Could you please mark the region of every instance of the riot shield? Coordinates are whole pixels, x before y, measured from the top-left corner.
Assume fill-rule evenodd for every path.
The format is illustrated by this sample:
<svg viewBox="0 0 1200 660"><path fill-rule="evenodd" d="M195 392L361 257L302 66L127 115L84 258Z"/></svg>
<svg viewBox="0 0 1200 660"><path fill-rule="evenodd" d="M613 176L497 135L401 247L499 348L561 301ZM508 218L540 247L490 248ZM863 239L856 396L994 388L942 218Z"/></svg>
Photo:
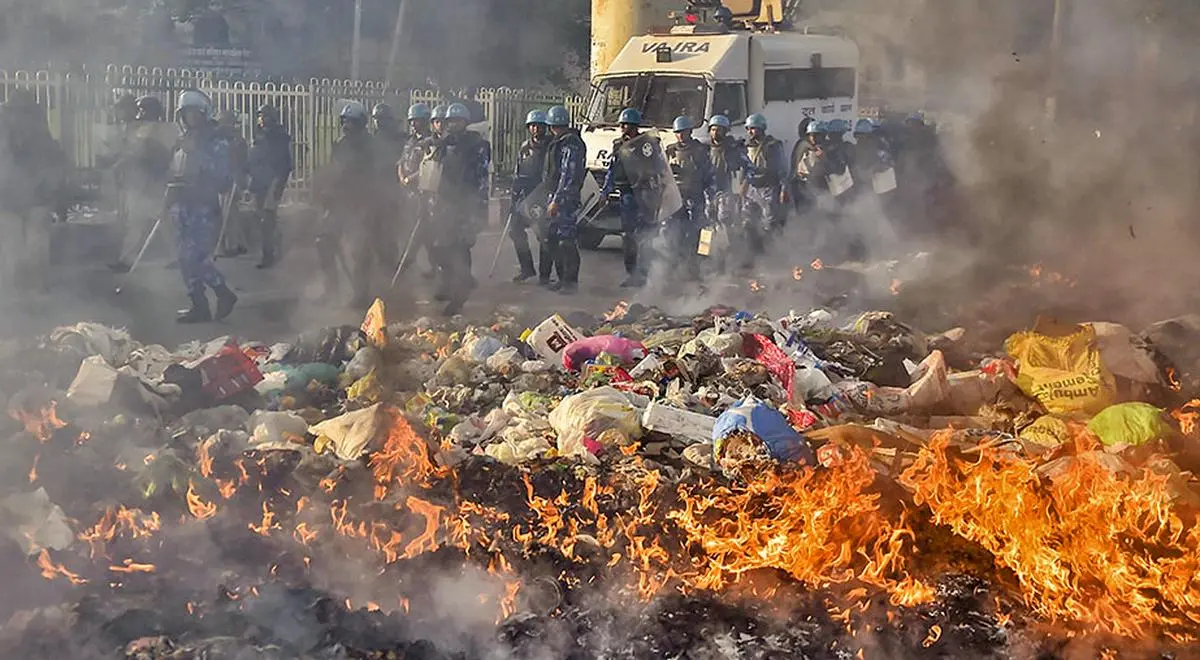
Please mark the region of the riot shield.
<svg viewBox="0 0 1200 660"><path fill-rule="evenodd" d="M617 150L618 156L632 187L639 206L647 217L654 218L656 222L662 223L682 207L683 201L672 171L658 139L648 134L644 134L623 143Z"/></svg>
<svg viewBox="0 0 1200 660"><path fill-rule="evenodd" d="M549 200L549 193L548 186L543 182L537 186L524 197L518 205L517 210L520 215L530 221L530 226L536 228L540 226L545 219Z"/></svg>
<svg viewBox="0 0 1200 660"><path fill-rule="evenodd" d="M601 189L599 184L591 173L585 172L583 184L581 191L581 201L579 215L580 218L588 217L591 212L602 202Z"/></svg>

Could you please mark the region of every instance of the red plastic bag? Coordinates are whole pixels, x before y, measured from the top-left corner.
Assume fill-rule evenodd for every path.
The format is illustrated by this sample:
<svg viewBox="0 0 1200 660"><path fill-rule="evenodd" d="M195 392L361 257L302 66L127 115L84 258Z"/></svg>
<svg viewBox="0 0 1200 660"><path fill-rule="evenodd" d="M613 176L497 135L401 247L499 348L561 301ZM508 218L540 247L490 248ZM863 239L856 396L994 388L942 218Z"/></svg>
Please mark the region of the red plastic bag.
<svg viewBox="0 0 1200 660"><path fill-rule="evenodd" d="M218 401L226 399L251 388L263 380L263 376L254 361L234 343L223 347L215 354L201 361L195 368L200 374L203 391L214 400Z"/></svg>
<svg viewBox="0 0 1200 660"><path fill-rule="evenodd" d="M786 392L791 392L792 379L795 372L795 364L788 355L781 350L771 339L763 335L747 334L743 336L743 352L747 357L755 360L764 366L776 379Z"/></svg>

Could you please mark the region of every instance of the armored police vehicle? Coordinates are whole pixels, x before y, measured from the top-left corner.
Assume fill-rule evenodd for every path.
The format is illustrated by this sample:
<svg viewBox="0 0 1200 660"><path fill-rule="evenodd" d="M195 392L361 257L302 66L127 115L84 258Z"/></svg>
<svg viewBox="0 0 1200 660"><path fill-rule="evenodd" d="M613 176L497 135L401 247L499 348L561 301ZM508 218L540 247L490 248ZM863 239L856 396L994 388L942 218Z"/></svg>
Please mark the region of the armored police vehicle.
<svg viewBox="0 0 1200 660"><path fill-rule="evenodd" d="M709 116L722 113L732 121L734 136L745 138L744 121L749 114L760 113L769 121L769 132L784 143L788 154L798 138L798 126L806 116L821 121L843 119L852 122L858 115L857 97L859 52L855 42L843 37L790 29L771 13L779 7L779 2L743 3L762 13L736 15L738 3L727 0L726 5L734 9L733 17L695 9L674 17L676 25L630 39L605 73L594 78L582 136L588 148L588 167L596 178L603 179L615 140L621 135L617 120L624 107L641 110L644 131L661 132L666 144L674 118L683 114L694 121L700 139ZM606 235L620 233L620 221L612 212L586 218L579 237L581 247L595 248Z"/></svg>

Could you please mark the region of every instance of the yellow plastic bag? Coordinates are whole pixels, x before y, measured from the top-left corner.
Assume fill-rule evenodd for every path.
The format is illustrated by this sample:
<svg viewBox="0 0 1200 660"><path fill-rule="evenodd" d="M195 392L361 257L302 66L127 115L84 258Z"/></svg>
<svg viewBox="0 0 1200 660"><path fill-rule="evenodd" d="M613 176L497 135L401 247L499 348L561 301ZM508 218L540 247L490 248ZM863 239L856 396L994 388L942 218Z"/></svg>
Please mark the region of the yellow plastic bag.
<svg viewBox="0 0 1200 660"><path fill-rule="evenodd" d="M1100 413L1089 422L1088 427L1106 446L1122 445L1139 446L1156 439L1171 437L1171 429L1163 415L1163 410L1149 404L1140 402L1131 402L1110 406Z"/></svg>
<svg viewBox="0 0 1200 660"><path fill-rule="evenodd" d="M1040 402L1049 412L1062 415L1094 415L1112 403L1115 395L1115 381L1112 375L1102 364L1096 342L1095 331L1090 325L1076 326L1072 332L1045 334L1037 330L1015 334L1006 341L1005 348L1009 355L1018 360L1017 384L1024 393Z"/></svg>
<svg viewBox="0 0 1200 660"><path fill-rule="evenodd" d="M1020 439L1046 449L1051 449L1059 446L1070 440L1070 429L1063 420L1052 415L1047 415L1040 418L1019 432Z"/></svg>
<svg viewBox="0 0 1200 660"><path fill-rule="evenodd" d="M368 339L370 345L378 349L384 349L387 344L386 325L386 312L384 303L381 299L377 298L368 310L360 328Z"/></svg>

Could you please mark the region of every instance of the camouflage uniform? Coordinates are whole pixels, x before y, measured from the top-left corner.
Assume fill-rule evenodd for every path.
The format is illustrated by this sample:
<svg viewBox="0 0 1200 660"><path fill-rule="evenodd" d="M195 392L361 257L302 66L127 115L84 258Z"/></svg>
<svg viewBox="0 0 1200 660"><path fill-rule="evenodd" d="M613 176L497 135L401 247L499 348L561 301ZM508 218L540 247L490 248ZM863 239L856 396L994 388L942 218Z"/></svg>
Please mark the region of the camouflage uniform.
<svg viewBox="0 0 1200 660"><path fill-rule="evenodd" d="M215 266L212 255L220 230L221 218L220 195L232 186L233 175L228 143L218 135L212 124L186 130L177 143L172 158L170 177L167 187L167 215L179 228L179 255L182 278L190 296L205 296L206 287L219 291L226 288L224 277Z"/></svg>
<svg viewBox="0 0 1200 660"><path fill-rule="evenodd" d="M549 203L554 204L555 214L548 219L548 227L541 242L539 260L539 281L549 282L552 269L556 270L563 290L570 291L578 287L580 256L577 242L579 215L584 177L589 176L586 167L586 147L577 130L567 129L553 139L546 156L546 171L544 179L550 188Z"/></svg>

